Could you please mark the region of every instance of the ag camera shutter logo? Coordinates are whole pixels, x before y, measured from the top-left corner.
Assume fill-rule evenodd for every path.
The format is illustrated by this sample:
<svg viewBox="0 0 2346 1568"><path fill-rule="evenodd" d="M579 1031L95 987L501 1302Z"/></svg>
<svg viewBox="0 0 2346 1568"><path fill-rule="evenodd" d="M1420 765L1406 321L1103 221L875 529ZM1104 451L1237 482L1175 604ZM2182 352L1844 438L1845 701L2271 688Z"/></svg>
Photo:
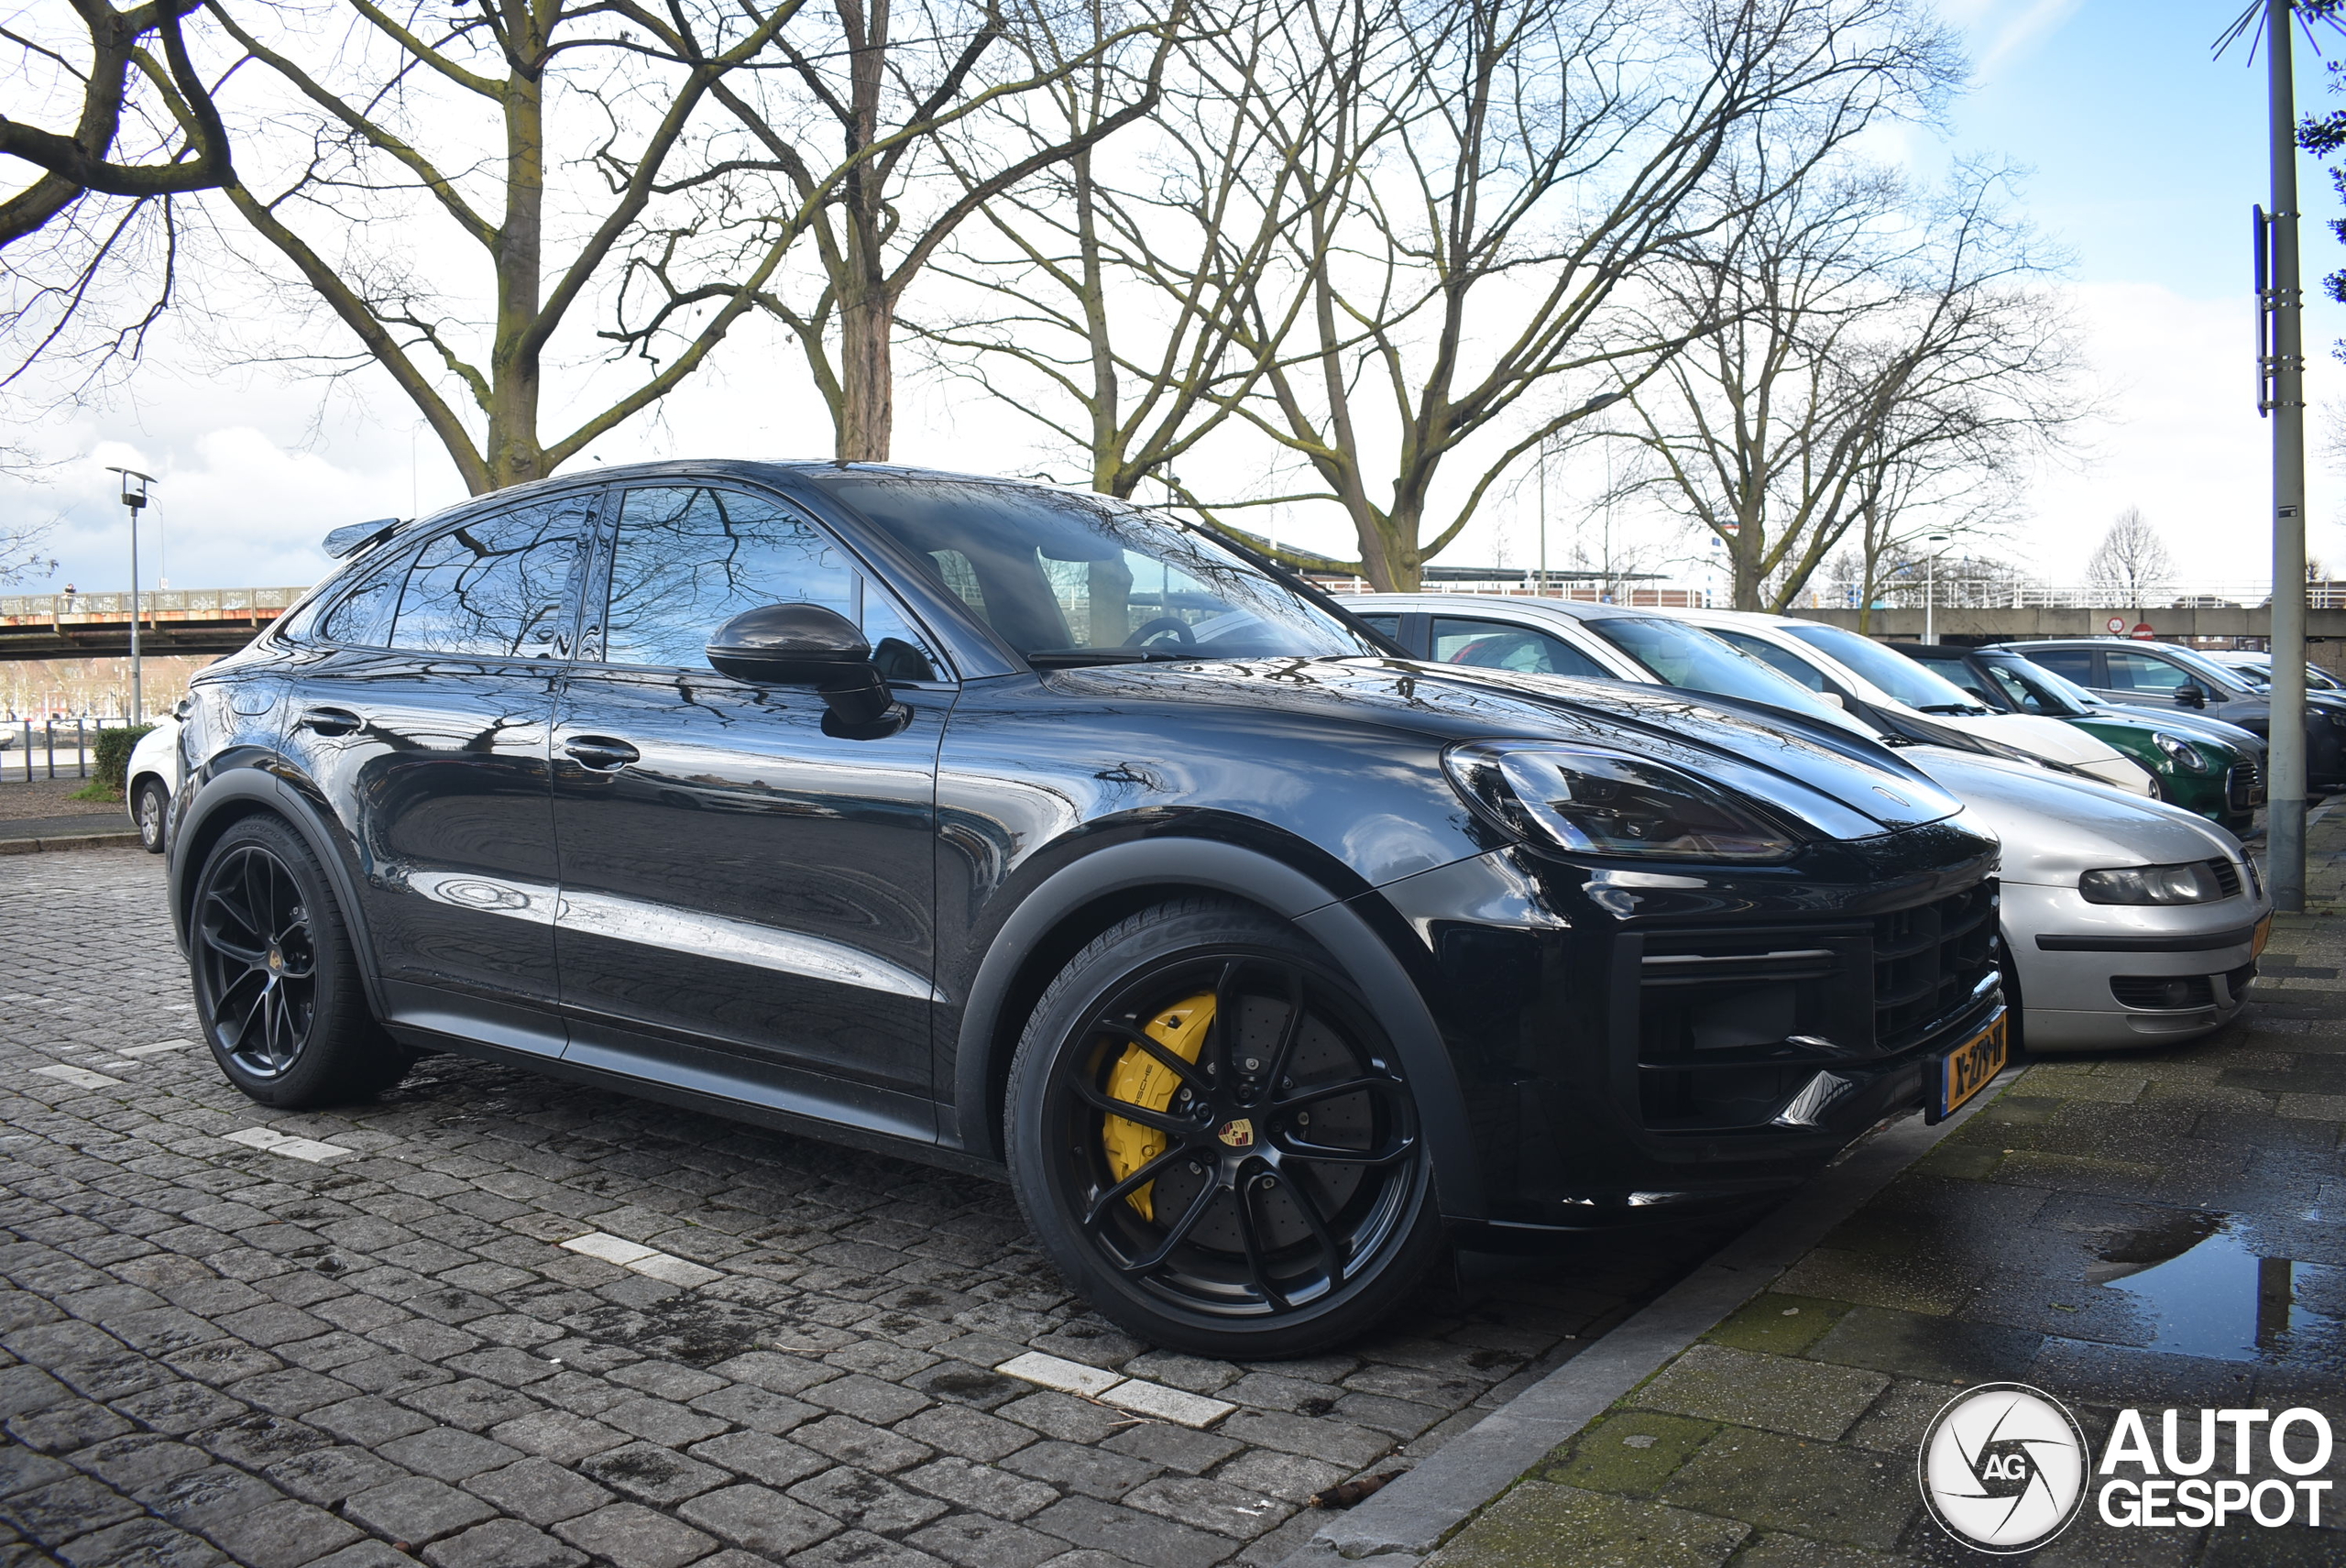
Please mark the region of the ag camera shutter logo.
<svg viewBox="0 0 2346 1568"><path fill-rule="evenodd" d="M2050 1541L2074 1520L2085 1502L2089 1459L2082 1429L2063 1405L2040 1390L2015 1382L1980 1385L1950 1401L1936 1416L1923 1439L1918 1464L1920 1488L1934 1519L1956 1540L1985 1553L2005 1554L2032 1551Z"/></svg>

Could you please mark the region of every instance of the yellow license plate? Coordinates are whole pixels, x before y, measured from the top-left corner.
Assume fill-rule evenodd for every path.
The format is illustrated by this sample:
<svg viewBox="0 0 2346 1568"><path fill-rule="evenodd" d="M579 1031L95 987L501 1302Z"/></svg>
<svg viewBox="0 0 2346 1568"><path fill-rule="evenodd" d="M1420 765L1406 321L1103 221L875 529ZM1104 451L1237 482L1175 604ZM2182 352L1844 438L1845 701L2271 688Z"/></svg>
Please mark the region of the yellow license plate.
<svg viewBox="0 0 2346 1568"><path fill-rule="evenodd" d="M2001 1013L1985 1029L1964 1044L1935 1059L1937 1073L1927 1121L1934 1123L1945 1119L1972 1098L2002 1070L2007 1058L2006 1015Z"/></svg>
<svg viewBox="0 0 2346 1568"><path fill-rule="evenodd" d="M2269 914L2259 921L2254 930L2252 950L2252 962L2260 958L2268 941L2272 926L2272 917Z"/></svg>

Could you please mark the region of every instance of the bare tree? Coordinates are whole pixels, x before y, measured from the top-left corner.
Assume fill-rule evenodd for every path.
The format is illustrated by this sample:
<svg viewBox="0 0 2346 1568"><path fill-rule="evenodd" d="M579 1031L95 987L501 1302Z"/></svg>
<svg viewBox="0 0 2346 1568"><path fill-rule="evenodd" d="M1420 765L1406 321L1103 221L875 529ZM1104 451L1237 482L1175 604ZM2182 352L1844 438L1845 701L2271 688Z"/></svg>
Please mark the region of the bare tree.
<svg viewBox="0 0 2346 1568"><path fill-rule="evenodd" d="M1755 207L1747 221L1674 255L1656 271L1649 334L1700 334L1633 398L1615 429L1649 460L1649 496L1725 543L1739 609L1781 609L1853 531L1869 565L1923 531L1988 527L2011 492L1997 478L2060 438L2079 413L2071 385L2077 349L2026 233L2001 215L2001 175L1967 169L1937 210L1919 213L1898 180L1879 171L1850 170L1814 177Z"/></svg>
<svg viewBox="0 0 2346 1568"><path fill-rule="evenodd" d="M963 309L916 327L935 365L1037 423L1057 446L1080 455L1091 488L1127 499L1150 477L1178 490L1176 466L1229 422L1279 354L1310 295L1287 235L1312 203L1342 181L1354 138L1329 134L1325 120L1360 106L1362 82L1400 59L1398 17L1388 0L1205 1L1170 71L1152 125L1107 148L1089 148L986 207L984 229L938 266L961 290ZM1030 97L1026 139L1038 147L1073 138L1112 103L1091 70ZM1313 161L1332 153L1341 166L1332 170Z"/></svg>
<svg viewBox="0 0 2346 1568"><path fill-rule="evenodd" d="M894 323L905 293L959 228L1021 182L1083 153L1151 113L1174 42L1186 24L1189 0L1177 0L1166 14L1124 20L1102 3L1067 16L1040 0L930 0L899 18L886 3L833 0L828 12L809 8L777 45L795 101L758 95L730 83L718 93L757 143L755 168L780 177L776 203L811 240L810 290L786 290L760 279L754 299L791 332L834 418L836 454L841 461L886 460L893 442ZM1018 116L1018 100L1028 93L1072 92L1080 110L1056 137L1036 140L1020 133L1037 122ZM840 148L836 161L808 154L809 146L835 136ZM673 290L663 305L707 296Z"/></svg>
<svg viewBox="0 0 2346 1568"><path fill-rule="evenodd" d="M38 80L78 86L79 112L71 131L52 131L0 114L0 154L30 163L41 171L32 183L0 203L0 248L36 231L88 192L141 201L216 187L229 176L227 134L189 56L181 24L203 0L151 0L119 12L103 0L70 0L87 34L87 64L79 63L58 48L11 28L0 28L0 35L19 52L17 70L9 76L11 96L25 95ZM115 161L136 71L144 72L184 106L184 115L159 115L159 132L135 162ZM143 42L152 33L160 42L163 59L159 63ZM184 137L172 134L183 124Z"/></svg>
<svg viewBox="0 0 2346 1568"><path fill-rule="evenodd" d="M1411 8L1410 68L1376 117L1387 129L1340 206L1315 207L1295 232L1315 294L1302 328L1310 355L1272 368L1249 417L1306 465L1318 483L1308 496L1341 507L1361 545L1363 573L1381 588L1414 588L1423 564L1459 536L1485 496L1521 456L1651 375L1681 342L1606 333L1617 292L1658 257L1743 214L1715 198L1719 172L1739 149L1770 146L1772 180L1744 204L1771 197L1868 126L1916 104L1953 78L1956 65L1944 34L1898 0L1672 0L1633 7L1598 0L1465 0Z"/></svg>
<svg viewBox="0 0 2346 1568"><path fill-rule="evenodd" d="M2129 507L2118 514L2087 563L2087 580L2114 608L2142 608L2164 594L2173 582L2176 567L2160 535L2137 507Z"/></svg>
<svg viewBox="0 0 2346 1568"><path fill-rule="evenodd" d="M763 252L738 277L731 240L704 244L693 203L738 150L712 115L712 95L727 79L764 59L806 0L746 13L711 0L649 8L629 0L480 0L448 13L412 0L393 10L370 0L344 0L322 17L281 7L240 19L215 3L212 16L245 55L244 93L229 113L272 123L273 135L238 138L247 154L224 192L246 224L354 340L355 354L326 349L299 315L286 358L383 371L425 420L474 493L543 476L658 400L702 365L783 259L788 225L765 225ZM658 248L676 271L712 258L729 270L725 287L690 319L664 359L650 359L616 389L593 387L595 349L578 323L639 253ZM543 432L547 406L586 402L558 435Z"/></svg>

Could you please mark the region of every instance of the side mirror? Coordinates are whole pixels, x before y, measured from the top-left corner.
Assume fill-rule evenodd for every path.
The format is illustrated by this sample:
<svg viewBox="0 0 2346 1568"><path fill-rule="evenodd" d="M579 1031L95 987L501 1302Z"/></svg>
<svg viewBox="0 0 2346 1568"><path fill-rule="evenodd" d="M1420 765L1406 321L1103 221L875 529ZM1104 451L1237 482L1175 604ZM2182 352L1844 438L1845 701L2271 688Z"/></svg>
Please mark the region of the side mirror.
<svg viewBox="0 0 2346 1568"><path fill-rule="evenodd" d="M1834 707L1847 710L1847 704L1838 693L1827 690L1819 692L1814 694L1821 701Z"/></svg>
<svg viewBox="0 0 2346 1568"><path fill-rule="evenodd" d="M2186 683L2176 688L2174 694L2174 701L2176 706L2201 709L2206 706L2208 695L2205 688L2195 683Z"/></svg>
<svg viewBox="0 0 2346 1568"><path fill-rule="evenodd" d="M778 604L749 610L728 620L710 638L705 650L710 665L721 674L749 683L766 685L812 685L827 703L826 730L847 738L871 739L896 732L910 717L908 710L893 701L861 630L837 611L810 604Z"/></svg>

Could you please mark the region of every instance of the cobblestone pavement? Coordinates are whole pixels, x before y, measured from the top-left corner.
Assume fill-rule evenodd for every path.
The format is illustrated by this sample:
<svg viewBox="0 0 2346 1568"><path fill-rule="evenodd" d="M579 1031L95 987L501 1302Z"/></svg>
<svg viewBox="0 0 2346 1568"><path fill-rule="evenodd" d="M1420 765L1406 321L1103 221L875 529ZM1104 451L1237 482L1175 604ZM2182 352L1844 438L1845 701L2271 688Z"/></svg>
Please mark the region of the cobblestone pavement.
<svg viewBox="0 0 2346 1568"><path fill-rule="evenodd" d="M2249 1016L2222 1034L2187 1046L2036 1064L1759 1296L1544 1462L1432 1557L1427 1568L1518 1568L1528 1563L1639 1563L1643 1568L1867 1568L1996 1561L1959 1547L1925 1514L1917 1483L1917 1453L1929 1421L1968 1384L2019 1380L2067 1402L2099 1456L2122 1407L2142 1408L2152 1444L2167 1442L2162 1411L2179 1408L2184 1460L2198 1458L2198 1408L2271 1411L2310 1406L2346 1431L2346 920L2330 913L2278 916ZM2313 1530L2300 1495L2288 1523L2267 1528L2237 1504L2221 1528L2177 1523L2188 1508L2159 1506L2150 1524L2105 1523L2095 1474L2082 1515L2034 1561L2052 1564L2346 1564L2346 1442L2319 1474L2333 1483ZM2308 905L2334 913L2346 899L2346 806L2313 833ZM2227 1441L2209 1476L2243 1488L2289 1482L2258 1436L2242 1459ZM2309 1458L2309 1434L2297 1430L2295 1457Z"/></svg>
<svg viewBox="0 0 2346 1568"><path fill-rule="evenodd" d="M437 1568L749 1568L764 1562L875 1568L1190 1568L1277 1562L1310 1530L1311 1491L1420 1458L1675 1279L1716 1236L1606 1243L1475 1289L1430 1288L1378 1339L1311 1361L1238 1366L1146 1350L1075 1304L1028 1240L1005 1188L454 1058L433 1058L381 1102L329 1113L275 1114L234 1092L199 1046L163 905L160 862L126 850L0 861L0 1564L375 1568L422 1560ZM1054 1358L1134 1381L1091 1399L992 1370L1025 1351ZM1175 1404L1166 1388L1227 1402L1152 1420L1117 1404Z"/></svg>

